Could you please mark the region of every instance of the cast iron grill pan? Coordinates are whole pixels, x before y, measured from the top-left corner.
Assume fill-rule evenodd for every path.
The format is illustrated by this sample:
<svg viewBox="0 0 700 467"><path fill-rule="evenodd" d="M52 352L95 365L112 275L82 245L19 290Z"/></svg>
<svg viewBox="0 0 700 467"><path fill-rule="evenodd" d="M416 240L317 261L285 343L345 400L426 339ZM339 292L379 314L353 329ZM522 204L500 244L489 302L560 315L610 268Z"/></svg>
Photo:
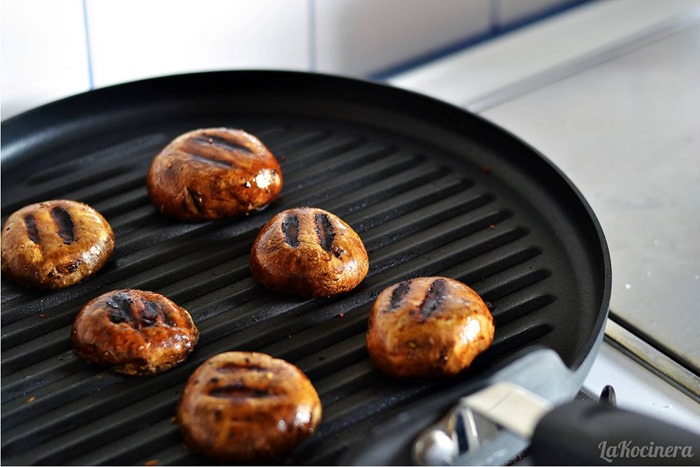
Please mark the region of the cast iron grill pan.
<svg viewBox="0 0 700 467"><path fill-rule="evenodd" d="M3 123L2 219L26 204L54 198L83 200L103 213L114 229L117 245L113 258L96 277L54 294L28 291L2 278L2 461L6 464L206 464L184 446L173 417L185 379L208 357L229 350L259 350L295 363L309 376L321 396L325 416L318 432L292 454L291 463L332 463L371 428L407 405L440 391L477 380L482 373L511 361L534 346L552 347L570 368L576 368L591 350L603 323L609 291L609 265L601 231L584 200L562 174L535 151L502 130L466 112L431 99L379 85L319 75L279 72L217 72L147 80L91 92L36 109ZM461 376L446 382L396 382L374 370L365 351L364 336L371 303L382 289L406 278L442 274L467 283L495 306L496 336L492 348ZM242 128L258 136L279 157L285 180L282 196L266 209L243 218L213 222L181 224L160 216L148 200L144 179L153 156L175 136L192 129L213 126ZM190 311L201 332L200 344L185 364L156 377L124 377L90 365L73 354L69 335L74 315L89 299L116 288L137 288L162 293ZM278 211L297 206L317 206L339 215L361 235L370 255L370 273L355 291L329 299L304 299L270 293L253 281L248 270L248 252L260 227Z"/></svg>

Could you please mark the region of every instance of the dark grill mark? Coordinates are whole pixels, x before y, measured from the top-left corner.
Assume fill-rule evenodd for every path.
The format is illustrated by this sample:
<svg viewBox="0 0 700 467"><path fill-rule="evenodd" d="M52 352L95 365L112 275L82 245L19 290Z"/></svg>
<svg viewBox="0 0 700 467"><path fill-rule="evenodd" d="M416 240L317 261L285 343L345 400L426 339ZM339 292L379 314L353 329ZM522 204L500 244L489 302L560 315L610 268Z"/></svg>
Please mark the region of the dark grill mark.
<svg viewBox="0 0 700 467"><path fill-rule="evenodd" d="M208 164L216 165L225 168L231 168L234 164L230 161L217 159L215 158L207 157L203 155L194 153L189 154L192 159L207 163Z"/></svg>
<svg viewBox="0 0 700 467"><path fill-rule="evenodd" d="M429 317L439 308L446 297L446 286L445 281L441 279L436 279L430 286L423 301L420 306L419 311L423 320L427 319Z"/></svg>
<svg viewBox="0 0 700 467"><path fill-rule="evenodd" d="M141 297L141 301L143 305L143 309L141 313L140 320L143 327L154 326L160 313L159 312L160 306L153 302L147 300Z"/></svg>
<svg viewBox="0 0 700 467"><path fill-rule="evenodd" d="M54 207L51 211L51 215L57 226L59 235L65 244L69 245L73 243L75 239L74 224L72 219L67 210L61 207Z"/></svg>
<svg viewBox="0 0 700 467"><path fill-rule="evenodd" d="M397 285L392 292L390 303L390 307L387 311L394 311L401 303L403 299L409 291L411 287L410 282L404 281Z"/></svg>
<svg viewBox="0 0 700 467"><path fill-rule="evenodd" d="M281 226L284 236L284 241L289 245L294 248L299 247L299 218L295 215L290 215L286 217Z"/></svg>
<svg viewBox="0 0 700 467"><path fill-rule="evenodd" d="M108 315L111 322L115 324L118 324L122 322L127 322L131 324L134 322L134 316L131 308L132 302L131 297L123 293L119 293L110 298L106 303L110 308Z"/></svg>
<svg viewBox="0 0 700 467"><path fill-rule="evenodd" d="M273 396L270 392L263 389L246 387L241 381L239 384L235 384L214 388L209 391L209 396L228 399L257 398Z"/></svg>
<svg viewBox="0 0 700 467"><path fill-rule="evenodd" d="M272 369L257 365L253 365L248 363L242 363L228 362L215 369L221 373L236 371L247 371L266 372L273 372Z"/></svg>
<svg viewBox="0 0 700 467"><path fill-rule="evenodd" d="M36 219L33 215L29 214L24 217L24 221L28 236L31 241L37 244L41 244L41 239L39 233L36 223Z"/></svg>
<svg viewBox="0 0 700 467"><path fill-rule="evenodd" d="M239 152L251 153L251 150L245 146L219 136L209 135L202 135L195 138L194 137L194 141L202 145L213 145L228 151Z"/></svg>
<svg viewBox="0 0 700 467"><path fill-rule="evenodd" d="M319 239L319 243L323 250L330 253L332 251L333 243L335 235L333 226L329 218L326 214L315 214L315 219L316 231Z"/></svg>

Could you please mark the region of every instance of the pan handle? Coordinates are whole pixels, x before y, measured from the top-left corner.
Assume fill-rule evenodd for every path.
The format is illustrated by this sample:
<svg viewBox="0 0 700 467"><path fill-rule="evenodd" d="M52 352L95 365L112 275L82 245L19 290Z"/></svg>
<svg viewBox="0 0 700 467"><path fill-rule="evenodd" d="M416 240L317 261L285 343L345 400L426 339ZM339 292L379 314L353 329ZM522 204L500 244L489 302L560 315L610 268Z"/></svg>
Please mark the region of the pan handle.
<svg viewBox="0 0 700 467"><path fill-rule="evenodd" d="M554 404L564 402L574 396L580 387L582 378L567 368L554 350L546 348L529 348L521 353L513 355L513 360L506 365L471 381L467 380L464 385L454 385L450 389L435 394L430 398L416 402L374 428L357 444L348 447L338 461L339 465L409 465L413 463L411 456L414 442L421 432L437 422L460 398L500 381L508 381L527 389L547 399ZM454 464L501 465L511 460L528 445L528 441L506 430L499 430L498 435L488 441L488 445L481 449L475 450L475 456L455 459Z"/></svg>
<svg viewBox="0 0 700 467"><path fill-rule="evenodd" d="M543 417L536 426L531 442L533 459L536 465L700 465L700 436L657 419L608 405L581 401L574 401L557 407Z"/></svg>

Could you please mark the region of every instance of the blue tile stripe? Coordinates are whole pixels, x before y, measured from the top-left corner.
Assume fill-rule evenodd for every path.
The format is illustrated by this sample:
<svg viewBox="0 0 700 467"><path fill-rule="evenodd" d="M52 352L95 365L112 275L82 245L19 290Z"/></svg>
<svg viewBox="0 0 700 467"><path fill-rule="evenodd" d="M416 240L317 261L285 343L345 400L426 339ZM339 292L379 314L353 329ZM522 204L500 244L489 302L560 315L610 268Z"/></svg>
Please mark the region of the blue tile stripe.
<svg viewBox="0 0 700 467"><path fill-rule="evenodd" d="M307 0L308 28L308 69L313 72L317 70L317 58L316 35L316 17L315 0Z"/></svg>
<svg viewBox="0 0 700 467"><path fill-rule="evenodd" d="M85 38L86 50L86 55L88 78L89 89L92 90L94 89L94 84L93 69L90 42L89 28L89 24L87 10L87 0L82 0L83 21Z"/></svg>

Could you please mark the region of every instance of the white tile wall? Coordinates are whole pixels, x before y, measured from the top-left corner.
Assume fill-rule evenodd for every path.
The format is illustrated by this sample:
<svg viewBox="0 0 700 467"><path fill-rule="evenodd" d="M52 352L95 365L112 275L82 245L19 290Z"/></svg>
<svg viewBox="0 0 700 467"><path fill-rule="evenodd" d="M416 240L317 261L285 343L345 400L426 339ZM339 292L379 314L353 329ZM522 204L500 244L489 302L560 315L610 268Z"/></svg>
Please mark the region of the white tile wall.
<svg viewBox="0 0 700 467"><path fill-rule="evenodd" d="M315 4L316 44L316 63L318 71L360 76L382 71L469 37L486 33L490 30L489 0L445 0L435 1L413 0L317 0Z"/></svg>
<svg viewBox="0 0 700 467"><path fill-rule="evenodd" d="M87 9L94 81L95 87L149 77L194 71L249 68L271 68L308 69L309 53L307 0L105 0L87 0Z"/></svg>
<svg viewBox="0 0 700 467"><path fill-rule="evenodd" d="M3 0L1 14L1 75L1 107L0 112L3 120L32 107L69 95L89 90L89 75L83 10L81 0Z"/></svg>
<svg viewBox="0 0 700 467"><path fill-rule="evenodd" d="M517 21L562 4L581 0L423 0L2 0L1 114L4 119L35 106L92 88L149 77L196 71L253 68L307 70L364 77L396 67L491 31L500 22Z"/></svg>

